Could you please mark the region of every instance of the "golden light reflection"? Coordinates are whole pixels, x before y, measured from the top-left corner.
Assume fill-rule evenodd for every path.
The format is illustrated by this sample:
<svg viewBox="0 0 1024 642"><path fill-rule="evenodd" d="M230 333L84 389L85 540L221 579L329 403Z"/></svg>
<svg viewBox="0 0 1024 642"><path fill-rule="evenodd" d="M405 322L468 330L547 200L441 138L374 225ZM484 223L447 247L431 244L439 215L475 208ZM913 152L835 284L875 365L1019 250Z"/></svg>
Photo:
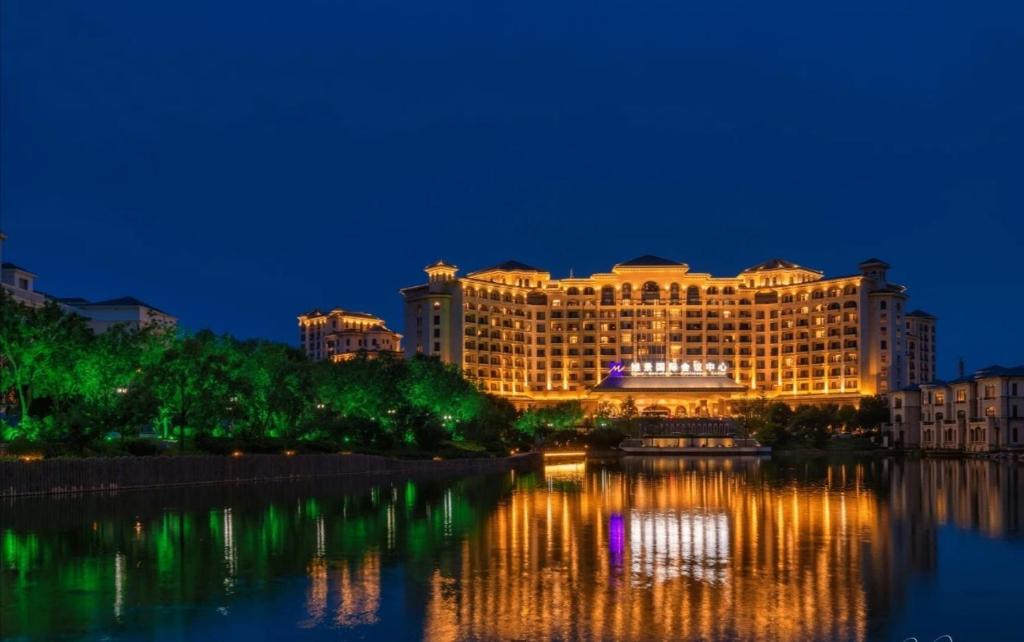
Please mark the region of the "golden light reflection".
<svg viewBox="0 0 1024 642"><path fill-rule="evenodd" d="M582 481L585 470L585 464L582 460L578 462L554 464L546 464L544 467L544 477L546 481Z"/></svg>
<svg viewBox="0 0 1024 642"><path fill-rule="evenodd" d="M874 495L856 485L774 485L753 474L759 462L671 460L633 461L628 473L566 464L544 466L545 481L573 479L575 484L548 483L516 492L491 515L481 529L464 539L457 571L435 571L430 580L424 639L440 641L462 639L734 639L755 640L866 639L869 573L884 573L892 555L882 507ZM835 480L844 479L848 471L836 471Z"/></svg>
<svg viewBox="0 0 1024 642"><path fill-rule="evenodd" d="M344 560L333 562L318 556L311 561L307 569L308 584L305 603L306 618L298 624L300 628L314 628L328 623L332 626L345 627L378 623L381 598L381 565L379 553L369 552L356 564Z"/></svg>

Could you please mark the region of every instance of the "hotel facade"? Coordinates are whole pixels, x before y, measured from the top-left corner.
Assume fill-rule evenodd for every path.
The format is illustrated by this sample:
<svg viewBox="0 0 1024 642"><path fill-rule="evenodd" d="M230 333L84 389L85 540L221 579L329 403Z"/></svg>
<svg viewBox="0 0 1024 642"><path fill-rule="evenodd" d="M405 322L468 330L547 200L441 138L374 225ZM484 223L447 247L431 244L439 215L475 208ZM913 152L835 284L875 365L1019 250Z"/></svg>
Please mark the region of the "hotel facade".
<svg viewBox="0 0 1024 642"><path fill-rule="evenodd" d="M616 264L610 272L554 280L549 271L512 261L459 276L457 267L441 260L425 268L428 282L401 290L405 301L406 355L427 354L457 365L486 391L508 398L520 407L577 399L592 409L602 402L617 403L631 396L642 413L677 416L718 416L730 414L730 401L764 395L794 403L858 403L860 398L934 380L936 318L924 312L906 310L907 288L887 280L888 263L873 258L860 263L856 273L835 277L776 258L726 277L693 271L684 263L649 255Z"/></svg>

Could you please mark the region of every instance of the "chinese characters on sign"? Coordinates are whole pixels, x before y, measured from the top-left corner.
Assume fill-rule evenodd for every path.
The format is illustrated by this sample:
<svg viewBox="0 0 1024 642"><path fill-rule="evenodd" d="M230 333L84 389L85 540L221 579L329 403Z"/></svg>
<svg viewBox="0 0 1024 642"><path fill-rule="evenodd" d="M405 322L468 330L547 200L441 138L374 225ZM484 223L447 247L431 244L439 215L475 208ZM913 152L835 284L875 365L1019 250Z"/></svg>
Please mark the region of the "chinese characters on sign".
<svg viewBox="0 0 1024 642"><path fill-rule="evenodd" d="M655 376L678 375L682 376L717 375L725 375L729 366L724 362L704 361L700 360L686 361L672 361L642 362L630 362L627 367L623 362L613 362L610 366L609 375L614 377L623 375L627 370L631 376Z"/></svg>

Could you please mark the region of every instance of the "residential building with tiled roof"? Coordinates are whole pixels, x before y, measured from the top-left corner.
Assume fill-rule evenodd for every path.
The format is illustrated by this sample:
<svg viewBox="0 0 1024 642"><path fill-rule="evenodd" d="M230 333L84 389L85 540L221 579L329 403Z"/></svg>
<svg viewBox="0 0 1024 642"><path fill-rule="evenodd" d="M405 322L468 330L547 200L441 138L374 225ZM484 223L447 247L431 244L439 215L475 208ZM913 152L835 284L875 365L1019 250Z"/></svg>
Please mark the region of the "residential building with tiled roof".
<svg viewBox="0 0 1024 642"><path fill-rule="evenodd" d="M898 447L940 451L985 452L1000 450L1024 450L1024 365L1012 367L992 365L950 381L938 381L907 387L894 392L889 398L891 423L885 428L891 444Z"/></svg>

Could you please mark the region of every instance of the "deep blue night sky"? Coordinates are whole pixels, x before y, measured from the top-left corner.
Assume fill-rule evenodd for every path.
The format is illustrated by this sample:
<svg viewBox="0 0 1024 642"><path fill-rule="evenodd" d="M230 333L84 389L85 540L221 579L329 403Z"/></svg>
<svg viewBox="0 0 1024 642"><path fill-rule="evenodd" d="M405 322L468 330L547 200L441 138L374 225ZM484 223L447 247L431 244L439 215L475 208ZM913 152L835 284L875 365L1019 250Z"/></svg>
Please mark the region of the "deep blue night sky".
<svg viewBox="0 0 1024 642"><path fill-rule="evenodd" d="M856 262L873 255L893 263L892 278L910 286L911 304L939 315L939 376L954 375L959 355L970 367L1024 362L1021 252L1024 239L1024 6L1020 2L738 1L447 2L310 0L279 2L2 0L2 224L9 237L3 257L39 272L45 292L99 298L131 294L178 315L185 326L295 342L295 314L313 307L339 306L376 312L401 331L399 288L422 281L422 266L440 257L469 270L512 258L550 269L555 276L606 270L617 261L649 252L685 261L695 270L730 274L775 255L834 274L854 273Z"/></svg>

